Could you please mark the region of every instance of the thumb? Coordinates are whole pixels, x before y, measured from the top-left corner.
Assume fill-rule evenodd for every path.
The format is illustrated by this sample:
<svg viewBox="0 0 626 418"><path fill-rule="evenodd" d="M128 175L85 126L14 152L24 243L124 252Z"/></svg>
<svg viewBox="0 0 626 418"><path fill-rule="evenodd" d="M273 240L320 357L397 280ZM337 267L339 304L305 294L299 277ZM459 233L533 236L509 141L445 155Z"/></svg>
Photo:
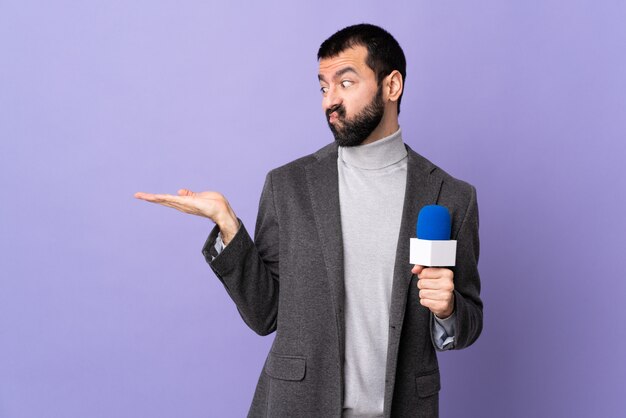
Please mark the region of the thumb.
<svg viewBox="0 0 626 418"><path fill-rule="evenodd" d="M420 265L415 265L411 270L413 274L419 275L425 267Z"/></svg>
<svg viewBox="0 0 626 418"><path fill-rule="evenodd" d="M177 193L180 196L193 196L194 194L193 192L187 189L179 189Z"/></svg>

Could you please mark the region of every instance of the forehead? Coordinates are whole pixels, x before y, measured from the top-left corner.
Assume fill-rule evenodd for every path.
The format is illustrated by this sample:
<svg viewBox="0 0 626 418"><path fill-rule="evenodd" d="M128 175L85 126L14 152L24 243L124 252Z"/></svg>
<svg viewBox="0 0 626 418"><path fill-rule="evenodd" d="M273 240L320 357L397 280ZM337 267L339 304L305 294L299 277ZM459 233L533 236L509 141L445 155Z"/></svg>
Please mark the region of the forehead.
<svg viewBox="0 0 626 418"><path fill-rule="evenodd" d="M368 51L363 45L358 45L347 49L332 57L324 58L319 61L319 76L325 79L333 78L334 74L343 69L349 67L353 68L357 73L358 75L367 76L370 72L373 76L373 72L366 63Z"/></svg>

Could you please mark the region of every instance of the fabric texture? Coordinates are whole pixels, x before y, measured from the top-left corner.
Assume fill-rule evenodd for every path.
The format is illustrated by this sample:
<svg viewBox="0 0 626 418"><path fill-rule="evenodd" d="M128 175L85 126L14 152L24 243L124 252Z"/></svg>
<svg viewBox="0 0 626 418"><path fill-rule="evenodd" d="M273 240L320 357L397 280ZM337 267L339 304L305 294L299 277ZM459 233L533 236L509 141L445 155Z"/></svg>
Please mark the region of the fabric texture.
<svg viewBox="0 0 626 418"><path fill-rule="evenodd" d="M269 172L261 195L254 242L242 222L238 232L217 257L214 248L219 229L212 229L203 249L204 256L234 302L244 322L259 335L277 332L260 376L249 413L249 417L341 417L344 397L345 309L344 261L338 185L338 147L333 143L314 153ZM394 265L390 304L385 375L383 417L437 417L440 379L433 333L434 317L427 308L420 305L415 276L410 273L409 240L413 235L419 210L427 204L440 204L449 208L452 216L452 238L457 240L457 263L453 269L455 286L454 349L466 348L477 339L482 329L482 305L477 265L479 253L478 212L475 189L471 185L453 178L405 145L408 154L406 188Z"/></svg>

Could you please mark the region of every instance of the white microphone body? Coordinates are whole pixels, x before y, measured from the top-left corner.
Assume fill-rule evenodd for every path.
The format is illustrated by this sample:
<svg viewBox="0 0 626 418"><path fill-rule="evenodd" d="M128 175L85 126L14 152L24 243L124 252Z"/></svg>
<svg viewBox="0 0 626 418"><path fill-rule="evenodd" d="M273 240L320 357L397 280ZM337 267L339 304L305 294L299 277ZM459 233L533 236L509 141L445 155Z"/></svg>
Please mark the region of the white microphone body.
<svg viewBox="0 0 626 418"><path fill-rule="evenodd" d="M430 240L415 238L410 238L410 263L428 267L440 267L455 266L457 242L456 240Z"/></svg>

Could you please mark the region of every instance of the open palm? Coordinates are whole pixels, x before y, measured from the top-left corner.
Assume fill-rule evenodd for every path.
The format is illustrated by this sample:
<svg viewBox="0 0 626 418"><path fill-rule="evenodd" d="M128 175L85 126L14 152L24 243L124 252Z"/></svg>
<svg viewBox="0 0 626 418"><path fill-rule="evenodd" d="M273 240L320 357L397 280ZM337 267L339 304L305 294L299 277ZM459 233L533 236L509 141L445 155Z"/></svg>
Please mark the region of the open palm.
<svg viewBox="0 0 626 418"><path fill-rule="evenodd" d="M227 200L221 193L211 191L197 192L193 192L187 189L179 189L177 195L163 194L155 194L140 192L134 193L136 198L176 209L182 212L208 218L217 224L220 228L225 242L229 241L238 229L239 223L235 214Z"/></svg>

